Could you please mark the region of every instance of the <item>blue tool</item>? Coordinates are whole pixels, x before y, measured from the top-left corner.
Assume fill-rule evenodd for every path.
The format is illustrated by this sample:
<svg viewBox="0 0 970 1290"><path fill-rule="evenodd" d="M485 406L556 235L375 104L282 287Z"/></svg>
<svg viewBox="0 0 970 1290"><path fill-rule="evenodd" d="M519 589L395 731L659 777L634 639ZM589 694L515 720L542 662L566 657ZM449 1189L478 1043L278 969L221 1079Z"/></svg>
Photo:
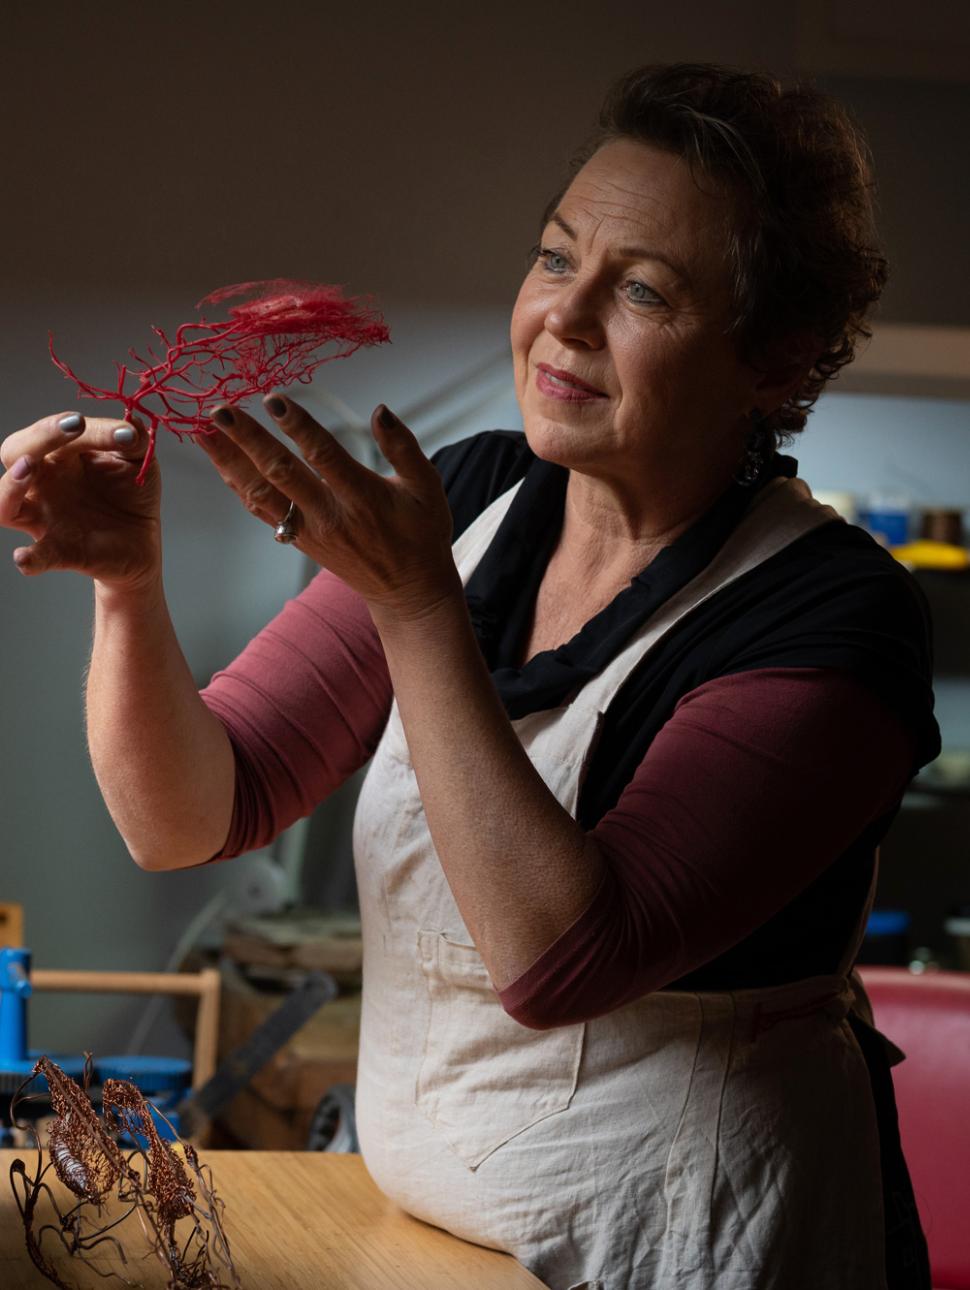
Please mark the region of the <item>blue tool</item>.
<svg viewBox="0 0 970 1290"><path fill-rule="evenodd" d="M153 1118L160 1136L167 1139L197 1130L200 1124L217 1114L322 1005L336 997L338 990L335 980L323 971L312 972L248 1038L227 1056L217 1071L202 1087L190 1092L191 1063L181 1059L126 1055L100 1057L93 1062L93 1086L100 1086L108 1079L120 1079L134 1084L153 1107ZM27 1051L27 1002L32 992L30 980L30 950L23 948L0 950L0 1146L13 1144L9 1124L9 1106L12 1096L31 1072L40 1053ZM48 1054L72 1079L82 1079L86 1060L85 1056ZM47 1093L46 1081L38 1076L30 1092Z"/></svg>
<svg viewBox="0 0 970 1290"><path fill-rule="evenodd" d="M0 1146L13 1145L9 1121L9 1107L12 1096L31 1073L35 1063L42 1053L28 1049L28 1001L32 993L30 977L31 954L29 948L0 948ZM155 1117L159 1133L168 1139L179 1131L178 1114L174 1109L190 1085L191 1064L183 1059L159 1057L107 1056L94 1062L93 1081L97 1086L109 1078L124 1079L132 1083L163 1112L172 1125L170 1130L163 1120ZM84 1055L47 1053L69 1077L79 1081L83 1078L86 1059ZM31 1086L31 1092L42 1095L47 1093L46 1080L39 1076Z"/></svg>
<svg viewBox="0 0 970 1290"><path fill-rule="evenodd" d="M26 948L0 949L0 1078L19 1075L22 1080L34 1064L27 1055L27 1000L32 992L29 976L30 952Z"/></svg>

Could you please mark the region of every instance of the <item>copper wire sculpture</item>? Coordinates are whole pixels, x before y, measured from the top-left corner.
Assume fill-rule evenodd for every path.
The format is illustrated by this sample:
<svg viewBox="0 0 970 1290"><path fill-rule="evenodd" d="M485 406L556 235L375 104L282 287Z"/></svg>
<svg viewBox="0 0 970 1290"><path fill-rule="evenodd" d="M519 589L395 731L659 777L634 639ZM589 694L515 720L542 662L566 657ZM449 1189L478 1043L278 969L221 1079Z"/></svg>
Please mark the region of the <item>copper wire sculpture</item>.
<svg viewBox="0 0 970 1290"><path fill-rule="evenodd" d="M14 1159L9 1174L24 1226L27 1250L38 1271L62 1290L74 1290L57 1272L45 1247L58 1240L62 1249L103 1276L133 1287L139 1283L89 1264L87 1256L107 1244L126 1267L129 1259L117 1233L132 1229L132 1217L149 1247L142 1257L156 1256L168 1273L168 1290L239 1290L240 1282L232 1261L222 1221L224 1205L214 1190L211 1173L190 1144L178 1139L178 1150L159 1136L149 1103L132 1083L108 1079L102 1087L103 1120L87 1095L92 1070L88 1054L83 1089L47 1057L42 1057L13 1097L11 1119L16 1125L18 1105L31 1098L28 1087L40 1075L46 1079L55 1116L48 1129L48 1161L45 1165L38 1133L29 1125L17 1125L31 1134L37 1148L37 1165L32 1174L23 1160ZM45 1177L51 1169L78 1202L63 1212ZM115 1197L125 1211L101 1222L105 1202ZM116 1138L123 1132L146 1145L123 1149Z"/></svg>

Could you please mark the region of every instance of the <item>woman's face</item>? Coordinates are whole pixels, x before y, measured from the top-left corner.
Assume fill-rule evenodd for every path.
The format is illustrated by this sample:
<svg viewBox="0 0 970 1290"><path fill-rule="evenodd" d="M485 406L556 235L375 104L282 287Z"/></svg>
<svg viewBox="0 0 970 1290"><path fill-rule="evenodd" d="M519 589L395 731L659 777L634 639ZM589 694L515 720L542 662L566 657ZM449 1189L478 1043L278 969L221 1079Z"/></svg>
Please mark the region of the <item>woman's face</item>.
<svg viewBox="0 0 970 1290"><path fill-rule="evenodd" d="M512 315L511 333L517 395L530 448L539 456L592 476L629 482L631 478L675 481L680 471L730 476L741 454L750 411L756 404L756 372L740 361L726 331L730 301L726 249L734 212L731 200L706 180L702 191L685 162L666 151L631 140L617 140L602 147L578 173L542 234L539 256L524 280Z"/></svg>

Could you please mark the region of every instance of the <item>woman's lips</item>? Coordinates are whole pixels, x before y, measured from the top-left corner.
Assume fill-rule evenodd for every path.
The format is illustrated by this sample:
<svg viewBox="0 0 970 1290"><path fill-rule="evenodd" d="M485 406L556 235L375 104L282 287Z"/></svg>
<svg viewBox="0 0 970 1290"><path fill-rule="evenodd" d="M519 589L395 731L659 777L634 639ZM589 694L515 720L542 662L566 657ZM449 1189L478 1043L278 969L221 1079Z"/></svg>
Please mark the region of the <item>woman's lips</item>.
<svg viewBox="0 0 970 1290"><path fill-rule="evenodd" d="M540 393L559 401L586 402L607 397L604 393L595 389L571 374L561 370L552 368L545 364L537 364L536 386Z"/></svg>

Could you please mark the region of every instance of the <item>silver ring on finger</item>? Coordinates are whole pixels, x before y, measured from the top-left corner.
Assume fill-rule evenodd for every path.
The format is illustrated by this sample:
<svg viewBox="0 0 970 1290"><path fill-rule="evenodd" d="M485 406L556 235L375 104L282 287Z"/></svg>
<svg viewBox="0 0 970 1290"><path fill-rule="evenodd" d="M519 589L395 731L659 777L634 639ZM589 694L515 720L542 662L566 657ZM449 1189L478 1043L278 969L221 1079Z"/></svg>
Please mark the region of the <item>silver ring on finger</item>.
<svg viewBox="0 0 970 1290"><path fill-rule="evenodd" d="M274 535L276 541L285 544L294 542L297 536L298 523L300 516L295 502L291 501L286 513L280 522L275 526Z"/></svg>

